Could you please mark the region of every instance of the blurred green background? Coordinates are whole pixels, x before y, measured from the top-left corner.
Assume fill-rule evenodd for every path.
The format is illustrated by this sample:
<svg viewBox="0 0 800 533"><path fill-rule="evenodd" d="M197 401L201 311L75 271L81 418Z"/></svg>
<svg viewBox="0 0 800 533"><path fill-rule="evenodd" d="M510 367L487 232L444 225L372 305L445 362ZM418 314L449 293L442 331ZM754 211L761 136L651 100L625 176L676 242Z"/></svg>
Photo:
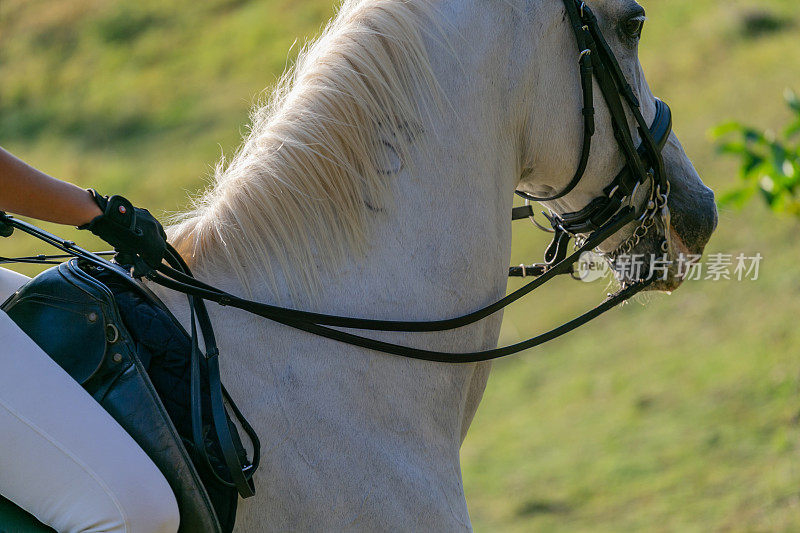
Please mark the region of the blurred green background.
<svg viewBox="0 0 800 533"><path fill-rule="evenodd" d="M796 219L777 217L755 202L744 211L721 210L720 227L707 253L765 255L758 281L687 282L674 296L651 296L610 314L565 339L495 365L483 403L462 451L466 493L477 531L800 531L800 330L797 326L800 291ZM105 0L0 0L0 145L54 175L111 193L121 193L156 212L174 212L187 205L187 193L202 188L221 151L229 155L238 144L251 103L273 84L302 41L314 36L333 11L331 0L185 0L128 2ZM718 157L706 132L730 118L765 128L784 125L789 115L781 96L786 87L800 88L800 20L796 0L641 0L649 15L640 55L654 91L673 106L676 131L707 184L722 192L736 184L736 161ZM568 319L604 297L605 285L560 281L507 313L501 341L508 342ZM537 259L545 239L523 225L515 229L514 264ZM40 251L39 244L17 237L2 242L2 256ZM81 234L81 243L101 247Z"/></svg>

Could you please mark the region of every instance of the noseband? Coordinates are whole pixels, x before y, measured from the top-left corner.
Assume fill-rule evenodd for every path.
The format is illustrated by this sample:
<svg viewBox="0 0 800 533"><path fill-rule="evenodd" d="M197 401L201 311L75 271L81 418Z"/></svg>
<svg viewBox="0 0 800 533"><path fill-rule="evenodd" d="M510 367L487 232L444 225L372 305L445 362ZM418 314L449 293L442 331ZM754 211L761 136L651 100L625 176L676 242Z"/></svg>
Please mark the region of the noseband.
<svg viewBox="0 0 800 533"><path fill-rule="evenodd" d="M587 167L595 125L593 81L597 81L610 112L615 137L626 160L626 166L604 190L603 194L581 210L573 213L547 215L555 237L546 251L544 264L510 268L510 276L535 276L534 280L491 305L460 317L435 321L387 321L319 314L246 300L195 279L174 249L170 249L171 265L162 264L147 276L153 283L190 295L193 321L196 316L204 330L210 330L210 322L204 304L205 300L240 309L290 327L340 342L389 354L420 360L447 363L471 363L501 358L538 346L574 330L629 299L652 283L652 277L623 284L621 289L592 310L548 332L511 346L469 353L453 353L418 349L381 341L334 328L395 332L433 332L457 329L477 322L507 307L559 275L570 274L583 253L593 250L633 222L639 222L632 235L608 255L612 260L629 251L655 226L660 225L664 231L661 250L666 252L669 215L667 204L670 189L665 173L661 152L671 132L671 111L661 100L655 100L656 116L649 127L642 115L639 102L624 76L614 55L601 32L596 18L588 6L575 0L563 0L576 39L583 98L584 135L581 159L576 173L566 188L551 197L534 197L518 191L527 201L547 202L567 196L578 185ZM99 266L110 266L109 261L14 217L0 215L0 221L28 233L65 252L66 256L39 256L31 258L8 259L0 258L0 263L18 262L48 263L55 259L75 257ZM537 224L532 206L514 208L512 219L517 220L529 218ZM636 147L628 123L626 104L636 123L641 143ZM212 335L204 335L207 356L219 353ZM637 206L638 191L646 191L645 202ZM576 249L569 254L569 241L575 238ZM110 272L119 273L120 269L111 265Z"/></svg>
<svg viewBox="0 0 800 533"><path fill-rule="evenodd" d="M537 227L555 235L545 254L545 263L511 268L509 274L513 277L524 277L545 272L566 259L570 240L574 238L579 245L586 242L587 237L618 220L639 221L633 233L612 252L606 254L612 261L621 255L629 253L656 224L661 223L664 234L660 247L663 254L668 252L669 209L667 205L670 189L664 169L662 151L672 131L672 117L670 107L659 99L655 100L656 113L652 124L648 127L640 108L640 103L624 76L617 60L601 32L595 15L585 3L578 4L575 0L563 0L578 45L581 83L583 94L584 135L581 156L577 171L568 185L557 194L545 197L536 197L521 191L516 193L527 201L525 206L514 210L513 220L530 218ZM585 174L591 149L591 142L595 132L595 119L593 79L597 82L610 113L614 136L626 161L625 167L603 191L603 195L596 198L580 211L561 214L543 213L549 221L552 229L546 228L537 222L530 201L546 202L560 199L572 192ZM637 149L631 135L623 99L636 122L641 141ZM637 193L647 190L646 201L637 206Z"/></svg>

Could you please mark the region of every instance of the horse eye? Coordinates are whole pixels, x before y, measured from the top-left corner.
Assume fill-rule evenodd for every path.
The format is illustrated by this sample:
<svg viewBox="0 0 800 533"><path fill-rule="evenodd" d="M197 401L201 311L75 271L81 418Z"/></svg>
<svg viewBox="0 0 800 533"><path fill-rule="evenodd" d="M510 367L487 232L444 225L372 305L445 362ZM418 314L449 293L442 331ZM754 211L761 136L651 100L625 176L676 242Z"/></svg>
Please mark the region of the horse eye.
<svg viewBox="0 0 800 533"><path fill-rule="evenodd" d="M646 18L643 16L638 16L631 18L622 23L622 30L625 36L631 39L638 40L641 36Z"/></svg>

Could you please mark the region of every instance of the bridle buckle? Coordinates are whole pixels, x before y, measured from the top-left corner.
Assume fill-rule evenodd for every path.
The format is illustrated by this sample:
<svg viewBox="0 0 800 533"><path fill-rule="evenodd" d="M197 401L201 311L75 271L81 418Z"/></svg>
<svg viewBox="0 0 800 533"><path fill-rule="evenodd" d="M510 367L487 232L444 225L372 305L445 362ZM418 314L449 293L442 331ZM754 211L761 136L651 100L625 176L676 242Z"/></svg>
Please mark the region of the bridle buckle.
<svg viewBox="0 0 800 533"><path fill-rule="evenodd" d="M549 228L539 223L534 214L529 217L529 218L534 225L540 230L547 233L554 233L556 230L551 227ZM531 201L526 198L525 203L526 207L531 205ZM541 213L546 217L548 216L544 213ZM533 209L531 212L533 213ZM552 226L552 220L551 223Z"/></svg>

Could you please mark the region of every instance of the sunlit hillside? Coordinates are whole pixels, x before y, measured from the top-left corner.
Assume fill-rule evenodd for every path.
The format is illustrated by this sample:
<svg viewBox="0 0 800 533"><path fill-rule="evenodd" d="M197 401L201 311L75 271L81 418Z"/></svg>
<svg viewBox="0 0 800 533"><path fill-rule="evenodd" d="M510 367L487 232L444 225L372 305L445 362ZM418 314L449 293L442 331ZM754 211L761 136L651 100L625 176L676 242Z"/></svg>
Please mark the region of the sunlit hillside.
<svg viewBox="0 0 800 533"><path fill-rule="evenodd" d="M800 276L798 245L799 220L777 218L755 203L742 212L724 210L709 253L764 255L758 281L691 281L672 296L657 295L626 306L558 342L496 364L483 404L462 450L465 485L475 528L479 531L800 531ZM334 10L330 0L206 0L200 1L0 0L0 145L56 176L112 193L121 193L156 212L173 212L187 205L187 193L200 189L221 153L232 154L243 132L249 106L273 85L301 42L314 36ZM640 53L652 88L673 107L676 131L707 184L722 192L737 180L736 162L718 157L706 132L729 118L777 129L788 117L781 96L787 86L800 90L800 20L796 0L641 0L649 15ZM507 313L502 341L513 341L568 319L604 298L605 286L563 280ZM524 223L517 223L513 264L537 260L546 239ZM29 240L15 237L0 244L4 256L42 250Z"/></svg>

